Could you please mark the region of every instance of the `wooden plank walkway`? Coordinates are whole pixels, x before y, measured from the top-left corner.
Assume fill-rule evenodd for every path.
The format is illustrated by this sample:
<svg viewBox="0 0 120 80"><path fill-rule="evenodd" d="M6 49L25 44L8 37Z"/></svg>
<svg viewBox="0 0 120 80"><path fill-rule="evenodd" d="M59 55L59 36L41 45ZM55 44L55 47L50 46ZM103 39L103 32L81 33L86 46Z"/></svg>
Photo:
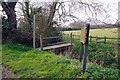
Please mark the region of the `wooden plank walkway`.
<svg viewBox="0 0 120 80"><path fill-rule="evenodd" d="M67 43L65 44L54 45L52 46L43 47L43 50L49 50L59 48L72 46L73 44L71 46L71 43ZM38 48L38 50L41 50L41 48Z"/></svg>

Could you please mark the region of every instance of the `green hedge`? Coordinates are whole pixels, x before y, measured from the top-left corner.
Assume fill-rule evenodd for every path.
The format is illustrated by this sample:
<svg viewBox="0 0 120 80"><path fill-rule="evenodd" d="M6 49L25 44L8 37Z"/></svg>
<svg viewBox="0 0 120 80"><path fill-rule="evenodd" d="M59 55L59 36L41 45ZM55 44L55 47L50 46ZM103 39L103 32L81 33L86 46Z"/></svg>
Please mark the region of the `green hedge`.
<svg viewBox="0 0 120 80"><path fill-rule="evenodd" d="M113 78L117 80L118 74L118 70L110 69L111 68L106 68L90 63L87 64L87 69L85 74L82 74L82 62L81 64L78 60L70 59L67 58L62 56L58 56L52 53L44 51L32 50L30 49L32 48L19 44L3 44L2 57L2 62L3 66L10 70L14 73L19 77L24 78L87 78L92 79L105 78L109 78L109 79Z"/></svg>

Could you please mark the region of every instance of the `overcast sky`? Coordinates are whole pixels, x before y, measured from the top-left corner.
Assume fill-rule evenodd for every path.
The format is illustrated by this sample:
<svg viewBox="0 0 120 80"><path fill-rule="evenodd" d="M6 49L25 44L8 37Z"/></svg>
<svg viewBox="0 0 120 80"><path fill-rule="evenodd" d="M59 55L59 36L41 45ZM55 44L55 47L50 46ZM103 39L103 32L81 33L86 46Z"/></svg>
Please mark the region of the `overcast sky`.
<svg viewBox="0 0 120 80"><path fill-rule="evenodd" d="M106 7L106 4L110 4L111 7L110 8L111 10L108 12L111 16L108 20L106 20L106 22L110 22L110 19L112 23L115 23L118 18L118 3L120 0L81 0L85 2L89 2L89 1L98 2L99 1L99 2L102 2L103 4L105 4L105 7ZM39 3L39 2L44 2L45 1L45 2L52 1L52 0L31 0L31 3L38 2ZM21 15L23 13L19 10L19 6L17 2L17 5L16 5L16 11L18 11L16 12L18 15ZM74 14L79 17L80 16L81 19L83 20L85 20L85 17L84 16L81 16L79 15L79 12L76 12ZM69 2L69 1L77 1L77 0L59 0L59 1ZM24 0L19 0L19 2L23 2ZM1 12L2 8L0 7L0 12ZM2 13L0 13L0 15L2 15ZM12 0L11 0L12 1ZM25 0L26 1L26 0ZM101 19L102 19L102 18Z"/></svg>

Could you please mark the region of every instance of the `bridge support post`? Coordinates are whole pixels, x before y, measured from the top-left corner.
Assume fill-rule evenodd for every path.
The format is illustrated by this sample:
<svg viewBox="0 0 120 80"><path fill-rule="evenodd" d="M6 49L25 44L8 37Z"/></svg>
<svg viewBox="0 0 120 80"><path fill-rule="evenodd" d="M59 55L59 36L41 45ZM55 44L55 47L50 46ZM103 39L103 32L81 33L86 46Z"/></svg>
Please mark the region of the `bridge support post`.
<svg viewBox="0 0 120 80"><path fill-rule="evenodd" d="M42 40L42 36L40 34L40 47L42 51L43 49Z"/></svg>

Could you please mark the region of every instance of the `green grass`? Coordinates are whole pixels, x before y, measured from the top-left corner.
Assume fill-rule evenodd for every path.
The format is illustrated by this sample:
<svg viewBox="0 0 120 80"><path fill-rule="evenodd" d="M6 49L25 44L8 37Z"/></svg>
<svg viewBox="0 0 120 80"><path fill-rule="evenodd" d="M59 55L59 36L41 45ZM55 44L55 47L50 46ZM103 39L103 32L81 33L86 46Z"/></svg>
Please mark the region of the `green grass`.
<svg viewBox="0 0 120 80"><path fill-rule="evenodd" d="M95 36L102 37L106 37L104 36L112 38L118 38L118 28L105 28L101 29L90 29L90 34L88 35L92 36L97 37ZM81 31L79 30L74 30L72 31L63 31L63 33L68 34L73 33L73 35L80 35Z"/></svg>
<svg viewBox="0 0 120 80"><path fill-rule="evenodd" d="M3 44L2 53L2 62L3 66L10 70L14 73L19 77L26 78L88 78L92 80L94 77L94 79L103 78L117 78L118 76L118 70L115 70L110 68L106 68L96 65L89 63L87 65L87 69L85 74L83 76L82 71L82 62L81 64L78 60L70 59L67 58L62 56L58 56L52 53L44 51L32 50L30 49L32 48L19 44L14 44L6 43L8 44Z"/></svg>
<svg viewBox="0 0 120 80"><path fill-rule="evenodd" d="M119 33L118 28L104 28L102 29L90 29L89 37L90 36L95 37L97 38L93 38L92 37L91 42L97 43L95 42L103 42L104 44L105 40L105 36L106 38L106 44L110 44L117 45L119 43L119 39L117 39L118 37L118 33L119 35L118 31ZM70 39L70 34L71 32L73 36L72 36L74 40L80 40L80 36L81 32L80 30L74 30L70 31L63 31L64 35L62 35L66 38L67 36L67 40L69 36L69 42L71 38ZM102 38L104 39L99 39L96 37ZM108 39L110 38L117 38L115 39Z"/></svg>

